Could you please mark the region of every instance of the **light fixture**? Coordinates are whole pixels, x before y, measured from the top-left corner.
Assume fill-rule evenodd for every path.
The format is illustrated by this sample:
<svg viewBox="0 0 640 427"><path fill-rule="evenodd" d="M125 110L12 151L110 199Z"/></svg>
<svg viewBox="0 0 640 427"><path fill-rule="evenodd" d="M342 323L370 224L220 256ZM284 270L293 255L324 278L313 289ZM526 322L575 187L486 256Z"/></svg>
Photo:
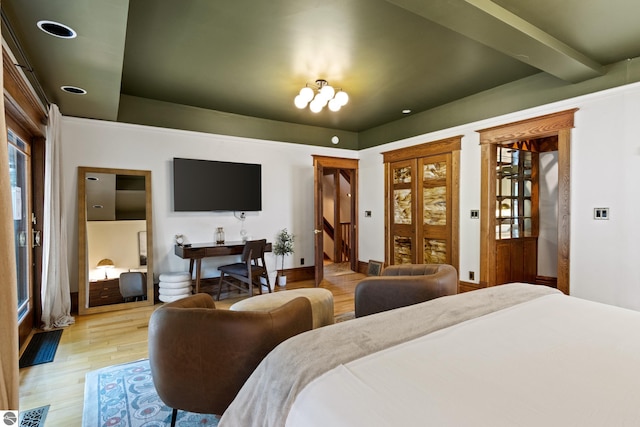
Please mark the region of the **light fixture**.
<svg viewBox="0 0 640 427"><path fill-rule="evenodd" d="M66 86L61 86L60 89L68 93L76 95L83 95L88 94L86 90L82 88L73 86L65 85Z"/></svg>
<svg viewBox="0 0 640 427"><path fill-rule="evenodd" d="M98 262L97 267L99 269L103 269L105 274L105 279L108 279L107 270L107 269L115 267L114 266L114 262L110 259L103 259Z"/></svg>
<svg viewBox="0 0 640 427"><path fill-rule="evenodd" d="M37 22L37 27L46 33L53 36L66 39L71 39L76 37L78 33L71 28L63 24L54 21L42 20Z"/></svg>
<svg viewBox="0 0 640 427"><path fill-rule="evenodd" d="M317 79L314 84L308 84L300 90L299 94L295 97L294 102L297 108L302 109L308 107L313 113L319 113L326 105L332 111L339 111L342 107L348 103L349 98L348 94L341 89L337 91L324 79Z"/></svg>

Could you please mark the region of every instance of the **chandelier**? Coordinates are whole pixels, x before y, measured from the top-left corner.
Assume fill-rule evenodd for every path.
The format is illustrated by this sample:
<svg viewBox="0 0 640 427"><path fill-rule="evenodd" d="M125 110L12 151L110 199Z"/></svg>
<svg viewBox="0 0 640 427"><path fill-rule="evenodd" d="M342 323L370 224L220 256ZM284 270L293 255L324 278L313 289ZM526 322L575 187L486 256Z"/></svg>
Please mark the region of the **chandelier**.
<svg viewBox="0 0 640 427"><path fill-rule="evenodd" d="M337 112L348 102L349 98L348 94L341 89L337 91L324 79L317 79L314 84L308 84L300 90L299 94L295 97L294 102L297 108L302 109L308 106L312 112L319 113L326 105L332 111Z"/></svg>

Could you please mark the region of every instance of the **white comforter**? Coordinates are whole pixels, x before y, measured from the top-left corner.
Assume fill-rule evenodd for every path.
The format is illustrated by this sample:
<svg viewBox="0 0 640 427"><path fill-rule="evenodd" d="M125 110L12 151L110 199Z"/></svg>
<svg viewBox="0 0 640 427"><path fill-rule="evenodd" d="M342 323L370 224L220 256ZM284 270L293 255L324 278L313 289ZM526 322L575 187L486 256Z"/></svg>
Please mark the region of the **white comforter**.
<svg viewBox="0 0 640 427"><path fill-rule="evenodd" d="M285 424L290 427L393 426L510 426L640 426L640 313L556 294L542 297L452 326L336 367L309 384L296 398Z"/></svg>
<svg viewBox="0 0 640 427"><path fill-rule="evenodd" d="M260 364L244 385L232 403L224 413L219 423L219 427L284 427L290 410L299 393L314 380L334 368L386 349L415 339L444 328L550 294L560 294L557 290L542 286L519 284L508 284L436 299L422 303L315 329L288 339L275 348Z"/></svg>

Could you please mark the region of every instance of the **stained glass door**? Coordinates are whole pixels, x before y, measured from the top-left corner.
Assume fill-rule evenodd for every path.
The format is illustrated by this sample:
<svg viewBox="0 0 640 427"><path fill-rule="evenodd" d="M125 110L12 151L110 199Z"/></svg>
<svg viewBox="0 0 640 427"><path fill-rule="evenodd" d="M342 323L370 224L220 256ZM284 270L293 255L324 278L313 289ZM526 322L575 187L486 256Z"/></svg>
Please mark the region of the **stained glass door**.
<svg viewBox="0 0 640 427"><path fill-rule="evenodd" d="M390 195L391 231L392 241L391 264L408 264L417 262L414 249L415 245L415 203L414 199L415 187L416 164L415 160L404 161L396 162L390 165Z"/></svg>
<svg viewBox="0 0 640 427"><path fill-rule="evenodd" d="M451 154L443 154L391 163L388 177L389 181L390 243L391 247L390 258L391 264L428 263L451 263L451 237L452 233L451 218Z"/></svg>
<svg viewBox="0 0 640 427"><path fill-rule="evenodd" d="M450 154L421 158L418 162L420 177L418 189L421 200L418 207L419 217L421 224L418 231L418 237L421 244L421 252L418 257L418 262L434 264L451 263L450 243L451 237L451 203L449 191L451 177Z"/></svg>
<svg viewBox="0 0 640 427"><path fill-rule="evenodd" d="M414 263L444 263L452 265L457 269L459 261L458 241L459 231L459 185L461 136L449 138L406 147L382 153L385 166L385 206L385 261L386 265Z"/></svg>

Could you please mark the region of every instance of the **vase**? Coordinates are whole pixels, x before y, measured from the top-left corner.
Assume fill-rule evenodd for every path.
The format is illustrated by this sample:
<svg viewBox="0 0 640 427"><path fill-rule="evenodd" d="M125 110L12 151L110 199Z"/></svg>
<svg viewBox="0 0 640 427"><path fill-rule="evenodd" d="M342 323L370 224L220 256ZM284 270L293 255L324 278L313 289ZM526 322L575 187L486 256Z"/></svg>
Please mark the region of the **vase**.
<svg viewBox="0 0 640 427"><path fill-rule="evenodd" d="M215 233L215 240L216 244L224 244L225 240L225 237L223 227L217 227L217 229Z"/></svg>
<svg viewBox="0 0 640 427"><path fill-rule="evenodd" d="M278 286L282 287L286 286L287 278L285 275L281 275L277 277L278 282Z"/></svg>

